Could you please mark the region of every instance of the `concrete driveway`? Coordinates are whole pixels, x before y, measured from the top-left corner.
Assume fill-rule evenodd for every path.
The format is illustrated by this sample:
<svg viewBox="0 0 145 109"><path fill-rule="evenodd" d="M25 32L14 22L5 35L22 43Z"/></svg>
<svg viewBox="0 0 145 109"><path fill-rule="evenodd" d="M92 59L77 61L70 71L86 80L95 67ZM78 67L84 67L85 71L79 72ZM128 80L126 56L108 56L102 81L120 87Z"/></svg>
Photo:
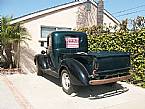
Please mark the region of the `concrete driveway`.
<svg viewBox="0 0 145 109"><path fill-rule="evenodd" d="M44 76L44 77L37 76L36 74L16 74L12 75L0 75L0 109L145 109L145 89L131 85L126 83L120 82L113 86L101 85L103 86L97 86L89 88L90 87L83 88L76 94L68 95L63 92L61 88L58 80L52 77L45 75Z"/></svg>

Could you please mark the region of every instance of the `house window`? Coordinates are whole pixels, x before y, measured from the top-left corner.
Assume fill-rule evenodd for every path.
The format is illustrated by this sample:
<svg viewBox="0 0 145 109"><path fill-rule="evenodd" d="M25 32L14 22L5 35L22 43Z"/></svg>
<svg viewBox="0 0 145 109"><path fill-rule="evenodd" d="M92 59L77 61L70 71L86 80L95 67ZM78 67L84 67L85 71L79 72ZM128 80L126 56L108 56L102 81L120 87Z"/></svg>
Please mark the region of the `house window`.
<svg viewBox="0 0 145 109"><path fill-rule="evenodd" d="M58 30L56 31L70 31L71 29L71 28L59 27L55 28Z"/></svg>
<svg viewBox="0 0 145 109"><path fill-rule="evenodd" d="M53 32L57 30L58 31L70 31L71 29L72 28L60 27L53 27L49 26L51 27L47 26L41 26L41 38L47 38L48 35Z"/></svg>
<svg viewBox="0 0 145 109"><path fill-rule="evenodd" d="M47 38L48 35L54 31L56 31L56 28L52 27L41 27L41 38Z"/></svg>

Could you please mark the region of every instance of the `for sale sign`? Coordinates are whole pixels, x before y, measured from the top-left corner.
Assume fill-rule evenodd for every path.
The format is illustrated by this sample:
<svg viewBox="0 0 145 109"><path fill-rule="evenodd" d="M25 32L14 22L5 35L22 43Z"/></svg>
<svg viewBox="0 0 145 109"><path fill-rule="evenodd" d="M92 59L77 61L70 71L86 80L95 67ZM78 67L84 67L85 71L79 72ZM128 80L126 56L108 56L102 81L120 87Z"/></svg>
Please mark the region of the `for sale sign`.
<svg viewBox="0 0 145 109"><path fill-rule="evenodd" d="M79 38L72 38L68 37L70 38L65 38L66 44L66 48L79 48Z"/></svg>

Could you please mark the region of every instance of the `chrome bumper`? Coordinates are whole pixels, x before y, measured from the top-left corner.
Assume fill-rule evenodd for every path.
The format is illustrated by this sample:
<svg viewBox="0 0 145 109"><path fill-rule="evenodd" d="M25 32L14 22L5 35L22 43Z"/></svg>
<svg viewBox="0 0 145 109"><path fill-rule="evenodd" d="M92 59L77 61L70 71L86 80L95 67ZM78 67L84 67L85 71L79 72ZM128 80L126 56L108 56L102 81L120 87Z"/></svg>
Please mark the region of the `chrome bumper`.
<svg viewBox="0 0 145 109"><path fill-rule="evenodd" d="M104 84L111 83L119 81L126 80L130 79L132 77L130 75L126 75L128 76L116 77L107 79L97 80L90 80L89 83L91 85L99 85Z"/></svg>

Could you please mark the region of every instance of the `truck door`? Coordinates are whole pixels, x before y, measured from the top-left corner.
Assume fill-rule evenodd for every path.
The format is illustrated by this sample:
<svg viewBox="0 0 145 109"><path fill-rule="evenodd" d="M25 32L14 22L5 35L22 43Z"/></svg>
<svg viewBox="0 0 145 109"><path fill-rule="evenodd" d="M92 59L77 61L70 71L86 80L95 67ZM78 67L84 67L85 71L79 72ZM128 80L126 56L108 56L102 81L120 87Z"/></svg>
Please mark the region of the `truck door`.
<svg viewBox="0 0 145 109"><path fill-rule="evenodd" d="M52 45L52 38L50 34L47 39L47 45L48 47L47 52L49 59L49 64L52 70L56 69L56 60L57 62L56 57L54 52L53 54Z"/></svg>

